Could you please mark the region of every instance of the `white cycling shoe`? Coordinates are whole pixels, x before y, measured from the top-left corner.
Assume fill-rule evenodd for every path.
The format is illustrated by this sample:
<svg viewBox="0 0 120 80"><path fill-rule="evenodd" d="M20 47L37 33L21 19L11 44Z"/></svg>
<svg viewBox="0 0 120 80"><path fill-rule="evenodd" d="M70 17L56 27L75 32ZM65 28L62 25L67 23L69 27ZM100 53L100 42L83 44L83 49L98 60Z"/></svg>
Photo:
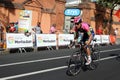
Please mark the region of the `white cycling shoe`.
<svg viewBox="0 0 120 80"><path fill-rule="evenodd" d="M90 65L91 61L92 62L91 58L88 58L86 63L84 64L86 65Z"/></svg>

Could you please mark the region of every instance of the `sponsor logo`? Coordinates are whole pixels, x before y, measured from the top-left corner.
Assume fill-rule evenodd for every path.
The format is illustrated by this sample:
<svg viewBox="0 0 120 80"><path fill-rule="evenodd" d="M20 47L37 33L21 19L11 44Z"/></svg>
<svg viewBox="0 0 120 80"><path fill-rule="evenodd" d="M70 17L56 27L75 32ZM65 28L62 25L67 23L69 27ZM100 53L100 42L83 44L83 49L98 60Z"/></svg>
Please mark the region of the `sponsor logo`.
<svg viewBox="0 0 120 80"><path fill-rule="evenodd" d="M10 44L14 44L15 40L14 41L14 37L10 36L9 38L8 36L8 43Z"/></svg>

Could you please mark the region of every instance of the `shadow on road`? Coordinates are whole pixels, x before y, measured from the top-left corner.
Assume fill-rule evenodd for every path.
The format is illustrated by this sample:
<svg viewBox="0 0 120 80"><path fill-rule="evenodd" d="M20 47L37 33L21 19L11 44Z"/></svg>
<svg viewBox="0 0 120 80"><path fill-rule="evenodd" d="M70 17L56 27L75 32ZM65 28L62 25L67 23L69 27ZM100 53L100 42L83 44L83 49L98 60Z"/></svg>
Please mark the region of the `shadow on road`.
<svg viewBox="0 0 120 80"><path fill-rule="evenodd" d="M71 74L69 70L67 68L66 72L66 75L71 76L76 76L77 75L82 71L85 72L87 71L96 70L98 66L98 63L92 63L92 65L90 66L86 66L86 65L81 67L81 70L78 74L75 75Z"/></svg>

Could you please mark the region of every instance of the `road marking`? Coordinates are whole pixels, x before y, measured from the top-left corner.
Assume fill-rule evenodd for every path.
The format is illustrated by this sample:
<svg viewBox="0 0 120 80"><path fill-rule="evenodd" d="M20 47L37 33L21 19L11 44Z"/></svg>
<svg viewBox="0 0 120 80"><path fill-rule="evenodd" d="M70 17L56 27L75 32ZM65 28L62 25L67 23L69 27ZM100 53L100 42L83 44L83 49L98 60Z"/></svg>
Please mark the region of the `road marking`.
<svg viewBox="0 0 120 80"><path fill-rule="evenodd" d="M108 52L113 51L120 50L120 48L116 48L118 49L113 49L109 50L99 51L102 52Z"/></svg>
<svg viewBox="0 0 120 80"><path fill-rule="evenodd" d="M49 69L38 71L27 73L22 74L18 75L12 76L1 78L0 79L0 80L4 80L17 78L22 77L33 75L43 73L56 70L67 68L67 66L61 66L63 67L58 67Z"/></svg>
<svg viewBox="0 0 120 80"><path fill-rule="evenodd" d="M34 60L21 62L17 62L13 63L5 64L0 65L0 67L11 66L15 65L26 64L30 63L39 62L46 61L59 59L71 57L69 56L61 56L63 57L58 57L45 59ZM108 52L113 51L120 50L120 48L116 49L109 50L99 51L101 52Z"/></svg>
<svg viewBox="0 0 120 80"><path fill-rule="evenodd" d="M96 60L96 62L99 61L107 60L110 59L118 57L119 56L112 56L110 57L102 58L98 60Z"/></svg>
<svg viewBox="0 0 120 80"><path fill-rule="evenodd" d="M33 60L31 61L19 62L7 64L0 65L0 67L10 66L15 65L24 64L31 63L44 61L53 60L65 58L69 57L71 56L61 56L63 57L58 57L45 59Z"/></svg>
<svg viewBox="0 0 120 80"><path fill-rule="evenodd" d="M46 69L44 70L31 72L17 75L11 76L0 78L0 80L5 80L18 78L32 75L39 74L52 71L63 69L67 68L67 66L63 66L54 68L48 69ZM99 61L107 60L110 59L118 57L116 56L111 56L113 57L108 57L100 59Z"/></svg>

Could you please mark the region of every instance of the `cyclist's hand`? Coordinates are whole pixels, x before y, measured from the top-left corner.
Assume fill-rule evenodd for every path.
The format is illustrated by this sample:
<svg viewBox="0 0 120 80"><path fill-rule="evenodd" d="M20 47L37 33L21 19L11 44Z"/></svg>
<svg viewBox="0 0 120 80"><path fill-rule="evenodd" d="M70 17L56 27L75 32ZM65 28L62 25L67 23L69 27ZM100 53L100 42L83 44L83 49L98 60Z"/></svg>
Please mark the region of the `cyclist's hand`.
<svg viewBox="0 0 120 80"><path fill-rule="evenodd" d="M85 45L84 48L88 48L88 45Z"/></svg>
<svg viewBox="0 0 120 80"><path fill-rule="evenodd" d="M85 45L89 45L89 42L87 41L86 40Z"/></svg>

